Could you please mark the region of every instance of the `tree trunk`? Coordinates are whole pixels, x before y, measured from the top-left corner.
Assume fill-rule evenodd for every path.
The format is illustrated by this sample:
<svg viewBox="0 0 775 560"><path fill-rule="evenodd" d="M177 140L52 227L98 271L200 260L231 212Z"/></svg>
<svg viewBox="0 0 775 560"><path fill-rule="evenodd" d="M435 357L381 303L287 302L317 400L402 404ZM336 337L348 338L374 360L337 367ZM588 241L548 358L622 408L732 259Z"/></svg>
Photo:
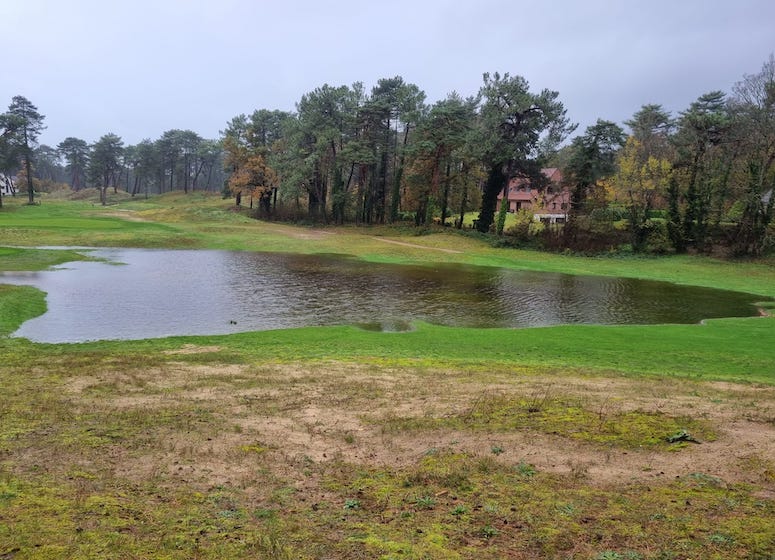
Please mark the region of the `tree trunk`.
<svg viewBox="0 0 775 560"><path fill-rule="evenodd" d="M308 215L314 220L322 217L324 222L327 222L326 201L327 187L326 182L317 164L313 176L313 180L308 191Z"/></svg>
<svg viewBox="0 0 775 560"><path fill-rule="evenodd" d="M207 191L209 191L211 187L211 182L213 169L214 165L210 165L208 168L207 183L205 189Z"/></svg>
<svg viewBox="0 0 775 560"><path fill-rule="evenodd" d="M699 175L700 161L704 152L704 145L700 145L697 150L693 159L690 173L689 182L686 194L686 210L684 216L683 230L685 238L689 241L697 245L697 222L700 212L700 195L698 192L697 184Z"/></svg>
<svg viewBox="0 0 775 560"><path fill-rule="evenodd" d="M749 184L746 194L746 206L737 229L734 247L735 254L741 255L759 256L763 249L768 227L773 217L773 206L775 202L775 197L771 193L769 201L766 205L762 198L764 188L764 176L760 164L752 161L748 164Z"/></svg>
<svg viewBox="0 0 775 560"><path fill-rule="evenodd" d="M184 193L186 194L188 193L189 181L189 157L187 154L184 158Z"/></svg>
<svg viewBox="0 0 775 560"><path fill-rule="evenodd" d="M668 193L668 220L667 227L670 240L676 253L682 253L686 252L686 246L683 225L683 221L680 210L680 193L676 177L671 177L669 181L667 195Z"/></svg>
<svg viewBox="0 0 775 560"><path fill-rule="evenodd" d="M368 171L368 181L369 187L364 197L364 203L363 222L367 224L371 224L373 219L374 207L377 196L378 187L377 185L378 181L377 164L370 164Z"/></svg>
<svg viewBox="0 0 775 560"><path fill-rule="evenodd" d="M482 203L480 215L477 224L477 230L486 234L493 223L497 201L497 195L501 191L506 180L506 177L501 164L493 164L490 168L482 197Z"/></svg>
<svg viewBox="0 0 775 560"><path fill-rule="evenodd" d="M204 166L204 162L201 162L196 171L192 182L192 192L196 190L197 184L198 179L203 170Z"/></svg>
<svg viewBox="0 0 775 560"><path fill-rule="evenodd" d="M34 188L31 169L31 162L29 156L25 156L25 167L27 178L28 188L28 192L29 204L34 204Z"/></svg>
<svg viewBox="0 0 775 560"><path fill-rule="evenodd" d="M376 184L375 203L374 207L375 211L375 221L378 223L385 223L385 211L386 207L388 160L388 153L386 149L381 155L379 168L378 179Z"/></svg>
<svg viewBox="0 0 775 560"><path fill-rule="evenodd" d="M457 229L462 229L465 216L466 208L468 201L468 182L464 180L463 190L461 200L460 213L460 217L457 225ZM463 175L465 180L466 176L465 169L465 164L464 166Z"/></svg>
<svg viewBox="0 0 775 560"><path fill-rule="evenodd" d="M117 178L114 176L113 182L114 194L117 194L117 190L119 185L121 181L121 177L123 173L122 171L119 171L119 174Z"/></svg>
<svg viewBox="0 0 775 560"><path fill-rule="evenodd" d="M441 225L444 226L446 221L448 208L448 201L450 185L451 167L451 163L448 158L445 171L444 186L442 199L441 214Z"/></svg>
<svg viewBox="0 0 775 560"><path fill-rule="evenodd" d="M405 161L405 151L408 141L410 127L407 123L405 127L405 131L402 148L394 178L392 190L390 221L395 222L398 217L398 213L400 209L401 196L400 189Z"/></svg>

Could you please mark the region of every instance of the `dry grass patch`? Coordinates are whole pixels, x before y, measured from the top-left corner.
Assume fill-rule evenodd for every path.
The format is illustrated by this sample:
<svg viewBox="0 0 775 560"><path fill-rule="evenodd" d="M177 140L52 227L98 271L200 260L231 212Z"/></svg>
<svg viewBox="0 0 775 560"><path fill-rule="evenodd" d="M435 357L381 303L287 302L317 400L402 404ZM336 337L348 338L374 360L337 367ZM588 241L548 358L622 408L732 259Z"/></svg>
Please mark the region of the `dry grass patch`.
<svg viewBox="0 0 775 560"><path fill-rule="evenodd" d="M606 551L636 551L645 559L654 549L686 556L708 549L718 558L766 552L767 522L775 513L775 424L770 420L775 394L771 387L586 375L538 370L481 371L330 362L221 364L197 363L199 347L186 347L169 362L150 361L132 369L130 360L104 360L73 370L65 359L66 374L31 372L39 394L14 408L0 408L8 437L0 442L0 513L20 535L38 535L52 542L77 542L57 559L88 549L85 533L118 551L144 557L149 539L167 550L179 550L171 558L263 557L536 558L576 555L589 558ZM677 419L684 419L703 443L663 441ZM620 442L645 425L660 441L640 446ZM603 441L577 435L610 425L622 431ZM8 388L22 398L29 379L15 378L21 385ZM33 550L22 537L13 536L14 548ZM26 526L26 518L39 519L43 530ZM75 535L71 541L54 536L61 531ZM107 519L127 533L114 533ZM61 523L63 510L73 522Z"/></svg>
<svg viewBox="0 0 775 560"><path fill-rule="evenodd" d="M740 457L755 453L767 460L775 460L775 425L769 419L775 396L774 388L712 383L696 383L574 376L512 375L508 372L486 374L486 381L477 381L477 376L463 371L410 370L336 363L253 365L194 365L178 362L136 371L105 371L97 375L68 379L65 392L78 410L124 411L130 415L165 418L165 411L188 411L192 418L202 416L204 424L216 422L220 429L195 429L197 422L190 420L181 434L177 423L163 429L156 438L170 442L171 448L158 459L163 463L183 449L187 459L208 463L216 457L228 464L206 467L205 472L244 471L247 457L234 450L257 445L263 449L260 454L274 469L293 458L307 457L316 462L336 460L373 465L409 465L429 449L450 447L481 456L500 448L499 460L513 461L528 458L545 470L555 472L586 471L595 480L615 481L674 476L688 469L711 471L727 480L748 481L757 477L739 467ZM682 429L702 443L665 441Z"/></svg>

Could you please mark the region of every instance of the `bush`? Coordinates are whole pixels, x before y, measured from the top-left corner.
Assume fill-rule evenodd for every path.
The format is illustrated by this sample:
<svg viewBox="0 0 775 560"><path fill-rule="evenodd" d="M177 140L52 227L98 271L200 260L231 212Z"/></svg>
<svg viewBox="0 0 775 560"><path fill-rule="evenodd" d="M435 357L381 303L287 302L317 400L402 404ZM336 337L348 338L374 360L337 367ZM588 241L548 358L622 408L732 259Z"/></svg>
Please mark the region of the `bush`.
<svg viewBox="0 0 775 560"><path fill-rule="evenodd" d="M646 232L646 250L651 253L664 254L669 252L672 247L668 230L667 225L664 221L657 221L649 220L645 226Z"/></svg>
<svg viewBox="0 0 775 560"><path fill-rule="evenodd" d="M68 194L71 192L71 188L69 184L65 183L56 182L51 180L45 179L37 182L36 187L36 191L53 194Z"/></svg>
<svg viewBox="0 0 775 560"><path fill-rule="evenodd" d="M530 237L531 233L530 231L531 225L535 223L533 213L524 209L519 209L514 215L515 221L513 225L504 231L505 234L520 240L526 240Z"/></svg>
<svg viewBox="0 0 775 560"><path fill-rule="evenodd" d="M543 234L547 227L547 225L542 222L533 220L529 225L528 230L529 235L533 237L540 236Z"/></svg>
<svg viewBox="0 0 775 560"><path fill-rule="evenodd" d="M623 212L618 208L612 207L608 207L594 208L589 214L589 219L593 222L602 224L603 223L621 221L624 216Z"/></svg>
<svg viewBox="0 0 775 560"><path fill-rule="evenodd" d="M745 207L744 201L738 200L731 206L724 216L724 220L728 222L738 223L741 221Z"/></svg>
<svg viewBox="0 0 775 560"><path fill-rule="evenodd" d="M762 253L766 255L775 254L775 224L770 224L767 230L767 232L764 238L763 245Z"/></svg>
<svg viewBox="0 0 775 560"><path fill-rule="evenodd" d="M590 216L578 215L572 217L560 230L546 229L542 237L543 245L546 249L558 251L567 250L588 254L595 254L614 251L629 240L627 232L617 229L612 221L593 221Z"/></svg>

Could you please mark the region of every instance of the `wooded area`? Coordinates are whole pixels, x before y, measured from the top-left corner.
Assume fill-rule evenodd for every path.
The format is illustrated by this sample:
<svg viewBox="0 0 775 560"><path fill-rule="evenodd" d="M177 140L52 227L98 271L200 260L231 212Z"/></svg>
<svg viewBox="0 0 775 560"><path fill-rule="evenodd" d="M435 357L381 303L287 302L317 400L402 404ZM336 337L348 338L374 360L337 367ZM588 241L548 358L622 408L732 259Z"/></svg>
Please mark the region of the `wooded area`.
<svg viewBox="0 0 775 560"><path fill-rule="evenodd" d="M775 246L772 226L775 174L775 58L771 55L758 74L744 76L729 94L718 90L704 94L675 116L658 104L643 105L626 123L629 133L614 122L599 120L567 143L575 129L556 90L533 91L521 76L486 74L478 94L466 98L454 92L430 105L420 87L397 77L382 79L368 92L362 83L335 87L326 84L302 96L293 112L263 109L231 118L218 139L204 139L191 130L167 130L160 138L126 146L119 135L108 133L92 143L70 136L54 147L36 143L45 119L28 99L17 95L0 119L0 170L6 195L25 188L32 204L37 190L98 188L104 205L109 188L143 196L177 190L220 191L253 210L257 217L335 223L377 224L410 221L419 226L435 223L464 228L467 213L479 211L472 227L516 243L528 243L552 249L611 250L625 246L636 252L709 252L719 249L739 255L760 255ZM548 226L534 220L532 214L519 211L515 226L507 227L505 203L498 211L498 198L513 177L523 178L539 190L549 187L541 168L560 167L571 202L564 226Z"/></svg>

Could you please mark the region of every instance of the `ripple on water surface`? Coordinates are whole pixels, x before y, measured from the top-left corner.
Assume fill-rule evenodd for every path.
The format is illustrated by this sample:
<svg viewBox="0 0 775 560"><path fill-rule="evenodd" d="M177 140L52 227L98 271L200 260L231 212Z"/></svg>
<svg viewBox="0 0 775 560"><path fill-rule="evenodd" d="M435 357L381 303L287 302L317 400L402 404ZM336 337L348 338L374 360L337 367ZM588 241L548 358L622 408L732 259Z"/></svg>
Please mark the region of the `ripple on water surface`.
<svg viewBox="0 0 775 560"><path fill-rule="evenodd" d="M341 257L254 253L246 252L127 249L97 249L90 253L111 262L72 262L55 270L32 273L4 273L1 282L33 285L47 292L48 312L23 324L15 335L42 342L72 342L101 339L136 339L177 335L201 335L321 325L352 324L375 330L400 331L409 329L412 322L421 321L452 326L485 327L527 327L566 324L627 324L694 323L706 318L756 315L754 302L763 298L741 293L631 279L554 274L457 265L418 266L377 264Z"/></svg>

